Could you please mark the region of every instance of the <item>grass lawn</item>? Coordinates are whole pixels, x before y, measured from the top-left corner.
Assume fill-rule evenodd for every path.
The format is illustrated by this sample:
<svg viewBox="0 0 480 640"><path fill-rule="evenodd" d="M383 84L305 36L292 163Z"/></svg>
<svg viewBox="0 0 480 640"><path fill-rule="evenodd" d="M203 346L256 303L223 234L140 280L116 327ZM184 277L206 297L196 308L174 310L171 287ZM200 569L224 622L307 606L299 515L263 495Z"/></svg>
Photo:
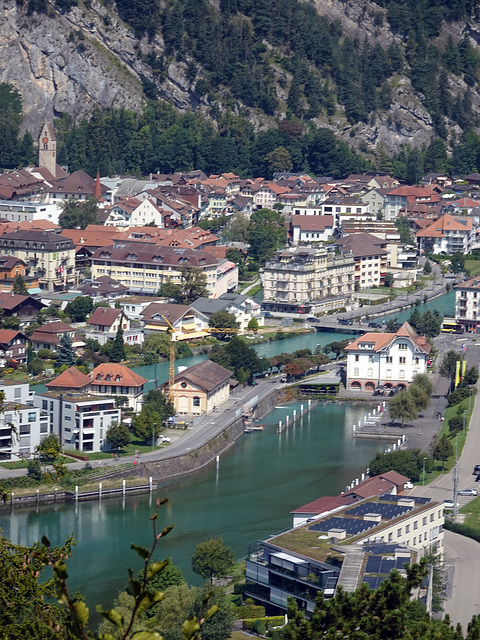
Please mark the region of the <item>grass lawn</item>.
<svg viewBox="0 0 480 640"><path fill-rule="evenodd" d="M480 260L476 260L468 259L470 260L465 260L465 268L468 272L470 277L474 277L480 273Z"/></svg>
<svg viewBox="0 0 480 640"><path fill-rule="evenodd" d="M465 519L465 524L470 526L474 528L480 529L480 496L460 508L460 513L467 515ZM472 487L475 487L475 482L473 480Z"/></svg>
<svg viewBox="0 0 480 640"><path fill-rule="evenodd" d="M439 438L444 434L449 435L448 428L448 419L459 412L459 407L461 416L466 409L465 418L466 430L458 433L456 437L450 437L453 447L457 442L457 456L460 457L464 446L470 420L473 409L475 398L472 396L471 406L469 410L469 398L467 398L460 403L451 407L446 408L444 415L445 417L440 431ZM455 466L455 453L445 461L444 468L441 461L435 461L434 470L425 476L425 483L429 483L439 475L449 471Z"/></svg>
<svg viewBox="0 0 480 640"><path fill-rule="evenodd" d="M25 460L24 461L4 462L0 462L0 467L8 469L20 469L27 468L29 461ZM75 460L69 457L61 456L61 461L65 464L73 463Z"/></svg>

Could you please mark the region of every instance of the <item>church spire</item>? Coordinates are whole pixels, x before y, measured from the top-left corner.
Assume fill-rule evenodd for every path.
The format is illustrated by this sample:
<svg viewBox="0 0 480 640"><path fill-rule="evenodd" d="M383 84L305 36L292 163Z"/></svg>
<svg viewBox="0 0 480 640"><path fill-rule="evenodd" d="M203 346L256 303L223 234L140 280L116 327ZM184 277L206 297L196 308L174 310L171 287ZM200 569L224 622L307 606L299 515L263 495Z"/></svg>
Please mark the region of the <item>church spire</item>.
<svg viewBox="0 0 480 640"><path fill-rule="evenodd" d="M101 187L99 170L97 170L97 171L94 194L94 198L99 202L103 200Z"/></svg>

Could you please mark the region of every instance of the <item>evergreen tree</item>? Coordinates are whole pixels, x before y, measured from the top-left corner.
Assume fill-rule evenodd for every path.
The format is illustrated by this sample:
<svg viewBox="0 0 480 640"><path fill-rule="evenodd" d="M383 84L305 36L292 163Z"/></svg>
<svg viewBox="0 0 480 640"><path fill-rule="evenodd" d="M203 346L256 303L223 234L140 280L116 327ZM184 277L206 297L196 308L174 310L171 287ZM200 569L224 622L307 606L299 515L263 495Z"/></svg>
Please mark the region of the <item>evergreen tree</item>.
<svg viewBox="0 0 480 640"><path fill-rule="evenodd" d="M75 365L76 359L75 353L72 344L72 340L68 333L65 332L59 339L59 344L57 348L56 355L56 359L55 363L57 367L64 365L70 367Z"/></svg>
<svg viewBox="0 0 480 640"><path fill-rule="evenodd" d="M123 334L123 330L120 324L119 326L116 335L110 346L109 351L109 357L112 362L120 362L126 358Z"/></svg>
<svg viewBox="0 0 480 640"><path fill-rule="evenodd" d="M14 294L27 295L29 295L25 279L21 274L18 274L15 279L15 280L13 284L12 290Z"/></svg>

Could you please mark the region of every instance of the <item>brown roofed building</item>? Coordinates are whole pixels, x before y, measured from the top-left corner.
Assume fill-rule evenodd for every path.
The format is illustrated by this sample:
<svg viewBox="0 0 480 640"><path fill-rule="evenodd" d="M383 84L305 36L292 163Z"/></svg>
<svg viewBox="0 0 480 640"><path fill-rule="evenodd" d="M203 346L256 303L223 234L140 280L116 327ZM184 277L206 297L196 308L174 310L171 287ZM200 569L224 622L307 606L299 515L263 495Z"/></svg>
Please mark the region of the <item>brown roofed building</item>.
<svg viewBox="0 0 480 640"><path fill-rule="evenodd" d="M18 330L4 329L0 329L0 366L5 367L9 361L13 360L24 364L27 360L27 350L26 346L27 340L26 336Z"/></svg>
<svg viewBox="0 0 480 640"><path fill-rule="evenodd" d="M209 360L205 360L177 374L173 386L173 401L177 415L189 415L198 416L212 411L228 400L230 396L230 383L232 372ZM168 382L162 385L163 392L168 395Z"/></svg>
<svg viewBox="0 0 480 640"><path fill-rule="evenodd" d="M94 197L96 184L95 179L90 176L83 170L78 170L67 176L59 179L46 191L49 193L51 201L62 201L71 197L81 200L86 200ZM107 188L102 185L102 196L107 197Z"/></svg>
<svg viewBox="0 0 480 640"><path fill-rule="evenodd" d="M55 351L60 342L60 337L66 333L74 342L75 338L75 329L69 325L60 320L59 320L45 324L37 329L36 329L30 338L33 350L37 351L41 349L48 349L52 351Z"/></svg>
<svg viewBox="0 0 480 640"><path fill-rule="evenodd" d="M0 256L0 289L4 291L11 291L16 278L20 276L24 278L27 288L37 288L39 283L38 281L38 277L30 277L26 275L26 266L24 261L13 256Z"/></svg>
<svg viewBox="0 0 480 640"><path fill-rule="evenodd" d="M22 324L30 324L37 316L39 311L47 306L39 300L31 296L25 295L0 292L0 307L3 311L5 316L17 316Z"/></svg>
<svg viewBox="0 0 480 640"><path fill-rule="evenodd" d="M473 218L462 216L453 216L446 214L429 226L419 231L416 236L419 250L423 253L446 254L451 255L458 252L465 254L470 252L476 239L477 226L474 222Z"/></svg>
<svg viewBox="0 0 480 640"><path fill-rule="evenodd" d="M182 305L166 303L150 303L141 313L144 324L145 335L156 332L168 332L171 325L175 328L177 340L186 340L201 337L208 335L208 318L202 313L187 305Z"/></svg>
<svg viewBox="0 0 480 640"><path fill-rule="evenodd" d="M97 307L87 322L89 326L86 334L86 338L96 339L102 346L110 339L114 339L120 327L125 332L130 332L130 319L125 315L121 309L106 307ZM126 336L124 334L124 341Z"/></svg>
<svg viewBox="0 0 480 640"><path fill-rule="evenodd" d="M341 250L345 254L353 254L355 261L355 282L359 284L360 289L369 287L382 285L386 274L387 262L387 241L369 233L356 233L338 239L335 243Z"/></svg>
<svg viewBox="0 0 480 640"><path fill-rule="evenodd" d="M92 373L92 382L91 390L93 394L103 396L124 396L129 407L135 411L141 411L143 388L147 380L122 364L114 363L102 363L95 368Z"/></svg>
<svg viewBox="0 0 480 640"><path fill-rule="evenodd" d="M90 388L92 380L89 376L83 373L78 369L73 366L64 371L56 378L45 385L51 391L60 390L58 391L67 390L71 390L86 393Z"/></svg>

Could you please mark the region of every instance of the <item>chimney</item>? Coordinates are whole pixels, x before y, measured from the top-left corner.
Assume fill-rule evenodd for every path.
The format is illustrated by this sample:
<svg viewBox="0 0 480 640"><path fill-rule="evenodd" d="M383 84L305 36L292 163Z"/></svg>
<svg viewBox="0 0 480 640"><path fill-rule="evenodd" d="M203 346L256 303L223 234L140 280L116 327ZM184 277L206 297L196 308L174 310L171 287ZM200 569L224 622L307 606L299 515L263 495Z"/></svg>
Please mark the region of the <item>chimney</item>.
<svg viewBox="0 0 480 640"><path fill-rule="evenodd" d="M97 174L95 184L94 197L98 202L103 201L100 181L100 177L99 170L97 170Z"/></svg>

